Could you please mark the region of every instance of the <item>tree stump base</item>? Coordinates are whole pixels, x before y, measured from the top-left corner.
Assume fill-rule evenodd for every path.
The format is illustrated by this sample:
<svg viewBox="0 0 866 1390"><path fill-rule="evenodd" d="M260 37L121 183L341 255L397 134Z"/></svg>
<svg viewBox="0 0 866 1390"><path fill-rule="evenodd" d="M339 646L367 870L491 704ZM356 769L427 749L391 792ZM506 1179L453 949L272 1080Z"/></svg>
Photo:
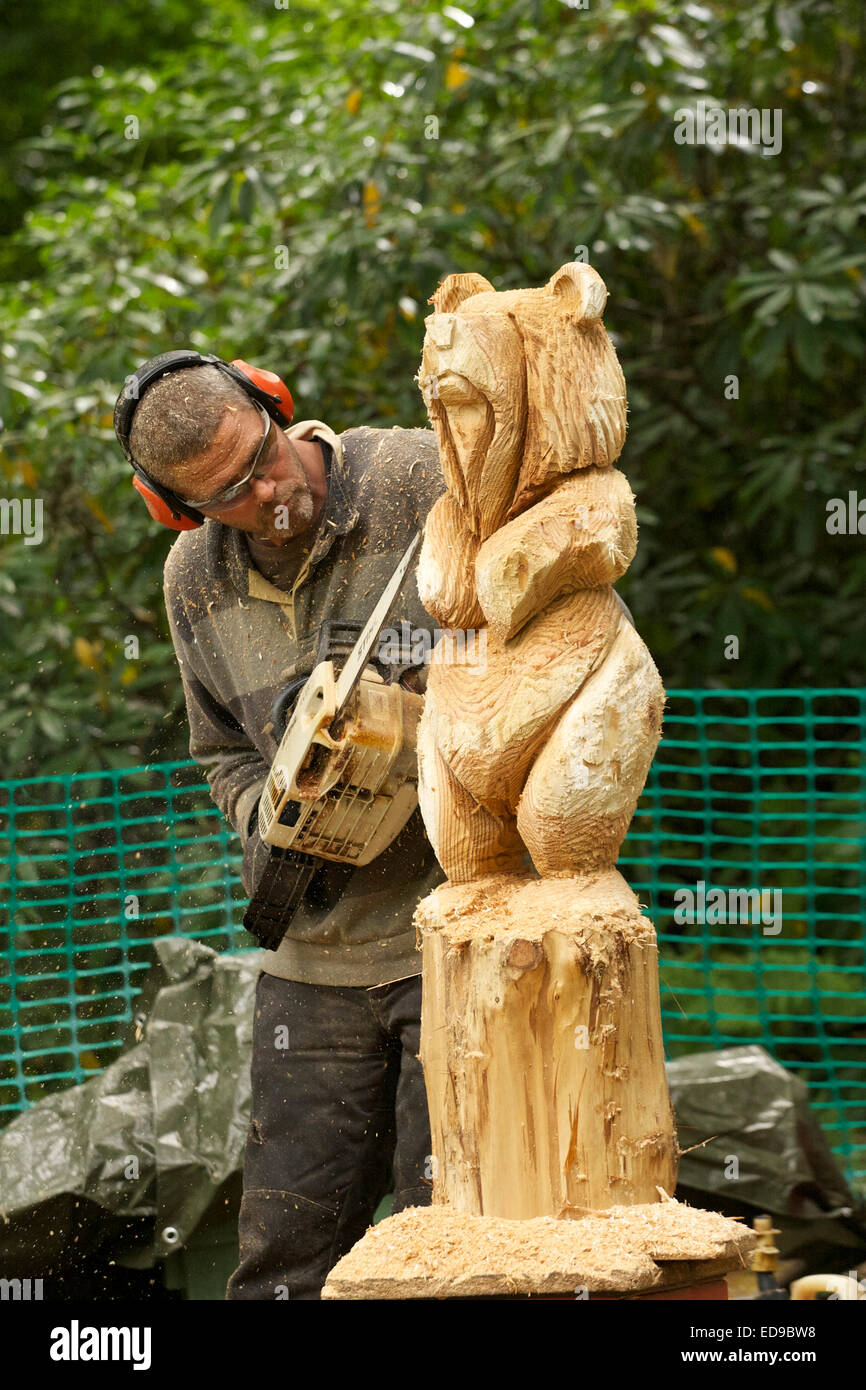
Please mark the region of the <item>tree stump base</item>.
<svg viewBox="0 0 866 1390"><path fill-rule="evenodd" d="M545 878L505 874L438 888L416 910L424 954L421 1051L431 1124L434 1201L468 1215L510 1218L561 1217L614 1206L657 1202L661 1194L673 1196L679 1153L665 1072L658 989L656 937L633 892L615 869Z"/></svg>
<svg viewBox="0 0 866 1390"><path fill-rule="evenodd" d="M525 1220L465 1216L442 1205L407 1209L376 1224L331 1271L321 1296L327 1300L404 1299L631 1296L689 1288L747 1266L746 1256L756 1243L755 1234L736 1221L671 1200L613 1208L563 1220L547 1217Z"/></svg>

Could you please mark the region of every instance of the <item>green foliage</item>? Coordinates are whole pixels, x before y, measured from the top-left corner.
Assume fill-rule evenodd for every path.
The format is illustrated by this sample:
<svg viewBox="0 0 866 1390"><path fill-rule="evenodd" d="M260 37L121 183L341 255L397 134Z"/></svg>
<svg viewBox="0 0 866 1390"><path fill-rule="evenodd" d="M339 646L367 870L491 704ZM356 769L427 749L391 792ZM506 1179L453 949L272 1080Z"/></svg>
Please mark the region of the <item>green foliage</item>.
<svg viewBox="0 0 866 1390"><path fill-rule="evenodd" d="M4 33L0 56L0 82L5 99L0 107L0 236L16 228L38 180L42 162L40 154L26 143L49 116L53 87L68 76L104 71L104 66L134 61L144 46L153 58L168 48L177 49L185 45L190 16L188 0L129 0L121 6L95 6L87 0L65 0L61 6L50 0L29 0L25 15L17 14ZM39 264L7 242L0 247L0 278L13 278L17 267Z"/></svg>
<svg viewBox="0 0 866 1390"><path fill-rule="evenodd" d="M151 354L182 343L278 369L291 383L300 417L325 418L337 431L359 424L425 423L416 373L427 297L451 270L480 270L499 288L541 283L583 245L611 291L607 317L630 388L630 432L621 463L637 495L642 528L639 555L621 587L668 685L863 684L864 539L826 534L826 499L866 485L862 451L864 133L859 8L852 0L746 0L742 4L600 3L582 11L555 0L490 0L472 14L427 0L256 8L224 0L189 19L183 48L108 64L102 74L64 81L45 129L25 148L34 203L8 253L35 268L27 281L0 286L4 338L0 398L6 495L44 497L46 534L40 547L2 537L0 588L9 687L3 763L10 774L131 763L184 753L185 722L162 610L159 571L171 537L155 529L134 494L111 429L111 407L125 375ZM674 142L675 112L696 103L782 110L784 143L776 157L736 143L722 148ZM726 635L740 637L739 661L724 659ZM126 636L139 637L139 660L123 655ZM739 398L725 399L725 377L739 377Z"/></svg>

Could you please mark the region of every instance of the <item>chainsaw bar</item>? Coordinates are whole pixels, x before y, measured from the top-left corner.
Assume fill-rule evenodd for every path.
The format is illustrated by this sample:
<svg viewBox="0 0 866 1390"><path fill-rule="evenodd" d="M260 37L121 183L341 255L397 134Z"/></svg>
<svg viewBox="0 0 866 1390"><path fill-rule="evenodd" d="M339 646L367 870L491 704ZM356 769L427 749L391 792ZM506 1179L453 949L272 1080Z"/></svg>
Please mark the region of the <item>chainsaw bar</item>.
<svg viewBox="0 0 866 1390"><path fill-rule="evenodd" d="M409 544L382 595L364 627L359 638L347 660L336 683L335 692L336 716L340 714L355 687L375 648L421 540L419 532Z"/></svg>

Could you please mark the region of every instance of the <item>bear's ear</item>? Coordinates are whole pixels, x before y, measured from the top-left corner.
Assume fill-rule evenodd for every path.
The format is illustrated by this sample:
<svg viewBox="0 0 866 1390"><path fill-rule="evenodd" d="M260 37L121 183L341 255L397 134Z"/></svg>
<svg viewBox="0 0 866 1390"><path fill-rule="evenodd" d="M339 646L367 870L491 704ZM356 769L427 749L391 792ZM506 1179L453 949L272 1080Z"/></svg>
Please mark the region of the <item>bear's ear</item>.
<svg viewBox="0 0 866 1390"><path fill-rule="evenodd" d="M589 264L582 262L571 262L564 265L548 280L546 288L557 296L569 301L569 306L577 311L581 319L601 319L607 297L607 290L599 274Z"/></svg>
<svg viewBox="0 0 866 1390"><path fill-rule="evenodd" d="M451 313L464 301L473 295L495 289L488 280L476 272L449 274L427 302L433 305L435 313Z"/></svg>

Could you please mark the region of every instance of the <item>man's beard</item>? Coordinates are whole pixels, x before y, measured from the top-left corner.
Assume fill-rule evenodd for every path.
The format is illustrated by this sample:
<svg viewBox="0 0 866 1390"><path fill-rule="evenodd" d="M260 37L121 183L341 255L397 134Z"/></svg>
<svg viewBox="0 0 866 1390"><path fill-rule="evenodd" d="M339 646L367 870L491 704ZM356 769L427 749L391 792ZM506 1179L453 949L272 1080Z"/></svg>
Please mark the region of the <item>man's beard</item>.
<svg viewBox="0 0 866 1390"><path fill-rule="evenodd" d="M255 539L275 545L283 544L299 536L311 526L314 512L314 502L311 490L308 485L293 490L284 501L270 501L260 512L260 522L252 533Z"/></svg>

